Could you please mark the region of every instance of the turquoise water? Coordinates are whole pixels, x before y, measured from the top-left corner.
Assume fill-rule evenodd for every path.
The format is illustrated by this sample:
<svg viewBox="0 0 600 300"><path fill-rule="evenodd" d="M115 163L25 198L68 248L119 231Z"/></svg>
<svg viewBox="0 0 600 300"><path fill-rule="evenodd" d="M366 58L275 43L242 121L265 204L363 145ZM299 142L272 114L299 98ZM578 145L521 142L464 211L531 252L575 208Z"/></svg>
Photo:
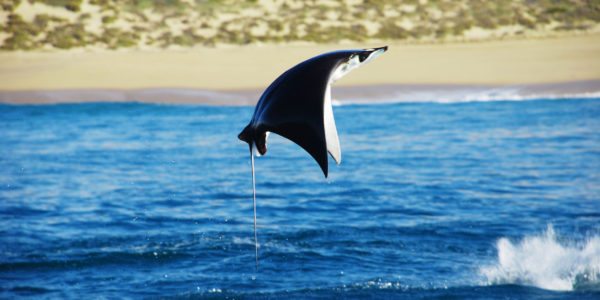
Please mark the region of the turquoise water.
<svg viewBox="0 0 600 300"><path fill-rule="evenodd" d="M427 103L402 103L379 105L351 105L334 107L343 158L342 165L330 164L330 177L325 180L317 164L296 145L272 134L267 155L256 160L258 203L259 268L255 271L254 258L250 161L247 146L236 138L251 116L254 108L138 104L0 105L0 297L75 298L86 296L113 298L178 297L283 298L491 298L598 299L600 295L600 99L501 101L445 104Z"/></svg>

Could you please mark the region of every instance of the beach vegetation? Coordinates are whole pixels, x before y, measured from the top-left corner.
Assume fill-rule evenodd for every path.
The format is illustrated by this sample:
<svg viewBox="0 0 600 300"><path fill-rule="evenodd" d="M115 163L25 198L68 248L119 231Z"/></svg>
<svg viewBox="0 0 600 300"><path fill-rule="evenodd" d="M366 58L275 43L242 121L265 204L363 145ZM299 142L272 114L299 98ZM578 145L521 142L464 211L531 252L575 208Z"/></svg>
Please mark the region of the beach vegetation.
<svg viewBox="0 0 600 300"><path fill-rule="evenodd" d="M64 8L72 17L62 19L63 14L55 14L51 11L34 16L33 20L24 21L18 9L23 0L0 0L0 7L6 17L0 25L9 36L0 42L3 49L33 49L46 46L59 47L80 47L93 43L109 48L128 47L139 44L161 47L167 47L172 44L187 47L198 45L273 43L304 41L314 43L333 43L346 40L353 41L367 41L371 39L379 39L416 42L422 41L507 38L511 36L550 35L556 30L564 34L571 32L600 32L600 1L570 0L499 0L495 1L479 0L437 0L421 1L417 0L311 1L287 1L275 2L276 10L260 1L243 0L86 0L87 6L82 6L84 0L26 0L32 3ZM84 31L93 22L97 22L93 15L99 9L101 13L100 34ZM471 34L474 27L485 34ZM55 32L57 28L67 29L66 33ZM66 34L75 35L69 39ZM93 11L89 6L97 6Z"/></svg>
<svg viewBox="0 0 600 300"><path fill-rule="evenodd" d="M567 3L556 3L545 9L545 13L551 15L560 16L565 14L569 12L569 7L565 4Z"/></svg>
<svg viewBox="0 0 600 300"><path fill-rule="evenodd" d="M267 22L270 29L271 29L276 32L279 32L283 30L284 26L283 22L282 22L278 20L268 20Z"/></svg>
<svg viewBox="0 0 600 300"><path fill-rule="evenodd" d="M35 24L24 21L20 15L13 13L7 16L7 21L6 25L3 29L3 31L10 34L10 36L4 40L2 47L5 50L28 50L35 49L38 45L36 38L43 28Z"/></svg>
<svg viewBox="0 0 600 300"><path fill-rule="evenodd" d="M377 34L377 37L383 39L398 39L402 40L407 38L409 35L408 31L403 28L395 23L394 21L387 21L382 23Z"/></svg>
<svg viewBox="0 0 600 300"><path fill-rule="evenodd" d="M434 33L436 38L438 38L442 39L452 34L453 32L452 28L451 27L442 25L436 29Z"/></svg>
<svg viewBox="0 0 600 300"><path fill-rule="evenodd" d="M172 11L183 10L188 7L184 1L176 0L125 0L124 3L132 9L139 10L143 10L150 9L156 11Z"/></svg>
<svg viewBox="0 0 600 300"><path fill-rule="evenodd" d="M93 5L97 5L102 7L106 7L110 5L113 2L110 0L89 0L89 3Z"/></svg>
<svg viewBox="0 0 600 300"><path fill-rule="evenodd" d="M409 31L410 36L414 39L418 39L424 37L431 37L431 36L433 32L429 27L420 25L422 26L418 26L414 27L411 31Z"/></svg>
<svg viewBox="0 0 600 300"><path fill-rule="evenodd" d="M0 8L1 6L2 10L8 12L12 12L18 7L21 2L21 0L2 0L0 3Z"/></svg>
<svg viewBox="0 0 600 300"><path fill-rule="evenodd" d="M118 16L116 15L106 15L101 18L103 24L109 24L114 23L117 19Z"/></svg>
<svg viewBox="0 0 600 300"><path fill-rule="evenodd" d="M107 28L96 40L96 42L99 42L105 45L110 49L125 48L136 46L139 42L140 36L138 33L130 31L124 31L120 29L116 28Z"/></svg>
<svg viewBox="0 0 600 300"><path fill-rule="evenodd" d="M519 13L520 14L516 14L515 19L516 23L525 27L529 29L533 29L536 28L536 22L531 18L523 14Z"/></svg>
<svg viewBox="0 0 600 300"><path fill-rule="evenodd" d="M30 50L36 48L36 42L32 39L30 35L29 35L24 32L15 32L9 37L5 40L3 45L2 45L1 49L6 50Z"/></svg>
<svg viewBox="0 0 600 300"><path fill-rule="evenodd" d="M19 15L14 13L9 15L8 14L6 26L7 31L11 33L22 32L34 36L39 32L39 28L33 24L27 22Z"/></svg>
<svg viewBox="0 0 600 300"><path fill-rule="evenodd" d="M79 22L83 22L91 18L91 14L89 13L84 13L80 15L79 14L78 20Z"/></svg>
<svg viewBox="0 0 600 300"><path fill-rule="evenodd" d="M454 26L452 27L453 35L456 36L460 36L466 31L470 29L474 26L474 22L470 17L463 15L459 15L459 16L455 18L452 22Z"/></svg>
<svg viewBox="0 0 600 300"><path fill-rule="evenodd" d="M46 14L38 14L40 15L36 15L33 21L34 26L36 26L40 31L46 29L48 25L49 25L53 18L50 15Z"/></svg>
<svg viewBox="0 0 600 300"><path fill-rule="evenodd" d="M79 23L74 24L67 24L55 27L54 29L48 32L45 38L44 42L56 48L63 49L68 49L78 47L82 47L86 45L88 40L89 36L85 31L83 24Z"/></svg>
<svg viewBox="0 0 600 300"><path fill-rule="evenodd" d="M193 29L186 29L179 35L174 37L173 40L173 44L181 46L193 46L201 43L204 41L203 37L195 33Z"/></svg>
<svg viewBox="0 0 600 300"><path fill-rule="evenodd" d="M82 4L83 0L28 0L31 2L37 2L53 6L62 7L70 11L77 12L79 12Z"/></svg>
<svg viewBox="0 0 600 300"><path fill-rule="evenodd" d="M210 38L205 38L202 44L203 46L208 47L215 47L216 45L215 39L212 37L208 37Z"/></svg>

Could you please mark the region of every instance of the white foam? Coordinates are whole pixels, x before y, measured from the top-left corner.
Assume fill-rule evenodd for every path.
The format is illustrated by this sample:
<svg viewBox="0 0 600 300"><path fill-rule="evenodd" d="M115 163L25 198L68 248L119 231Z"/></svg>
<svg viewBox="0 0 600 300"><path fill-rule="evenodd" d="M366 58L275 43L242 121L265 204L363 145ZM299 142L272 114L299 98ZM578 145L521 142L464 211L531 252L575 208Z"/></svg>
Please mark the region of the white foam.
<svg viewBox="0 0 600 300"><path fill-rule="evenodd" d="M498 258L496 263L481 268L480 272L484 277L488 284L515 284L533 286L543 289L562 291L583 290L600 290L600 236L594 236L581 242L562 242L558 240L552 226L548 226L546 232L540 235L526 237L515 243L506 238L499 239L497 243Z"/></svg>
<svg viewBox="0 0 600 300"><path fill-rule="evenodd" d="M237 245L250 245L254 246L255 245L254 240L249 237L242 237L244 238L236 237L234 235L232 242Z"/></svg>
<svg viewBox="0 0 600 300"><path fill-rule="evenodd" d="M403 91L375 99L367 99L353 98L335 101L333 106L338 106L352 104L380 104L403 103L456 103L479 102L510 101L519 101L538 100L545 99L549 100L572 99L595 99L600 98L600 91L592 92L564 93L542 92L527 92L515 87L504 87L500 88L468 88L438 89L427 90L417 89L410 91Z"/></svg>

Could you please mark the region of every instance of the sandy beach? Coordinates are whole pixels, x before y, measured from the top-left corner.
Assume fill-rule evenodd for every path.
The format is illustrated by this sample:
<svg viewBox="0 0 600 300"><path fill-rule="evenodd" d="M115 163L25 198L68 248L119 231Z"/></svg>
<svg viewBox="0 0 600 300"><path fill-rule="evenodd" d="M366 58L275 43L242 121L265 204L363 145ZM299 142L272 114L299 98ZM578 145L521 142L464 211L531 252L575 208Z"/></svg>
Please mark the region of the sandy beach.
<svg viewBox="0 0 600 300"><path fill-rule="evenodd" d="M320 53L337 49L374 47L377 43L335 45L262 45L174 50L64 51L0 52L0 103L45 103L99 101L132 101L225 104L253 104L263 89L285 70L297 63ZM529 95L593 94L600 91L600 34L564 37L461 43L429 44L390 44L390 50L383 57L352 73L335 85L334 95L341 101L391 97L400 94L412 94L424 99L428 91L468 91L501 93L516 88Z"/></svg>

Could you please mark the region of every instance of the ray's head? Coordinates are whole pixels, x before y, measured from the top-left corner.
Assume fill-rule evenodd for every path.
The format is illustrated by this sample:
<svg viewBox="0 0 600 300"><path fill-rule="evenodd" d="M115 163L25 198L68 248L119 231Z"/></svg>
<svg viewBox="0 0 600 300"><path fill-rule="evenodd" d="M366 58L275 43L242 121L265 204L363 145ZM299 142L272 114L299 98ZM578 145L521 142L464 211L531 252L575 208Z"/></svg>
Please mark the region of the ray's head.
<svg viewBox="0 0 600 300"><path fill-rule="evenodd" d="M339 65L336 69L332 72L331 81L334 82L338 80L347 74L354 69L371 61L382 54L387 51L388 46L384 46L384 47L364 49L360 50L352 51L347 60Z"/></svg>
<svg viewBox="0 0 600 300"><path fill-rule="evenodd" d="M387 51L388 47L386 46L382 46L384 47L375 48L365 49L354 55L357 56L357 57L360 64L368 63L370 61L374 59L382 54Z"/></svg>

